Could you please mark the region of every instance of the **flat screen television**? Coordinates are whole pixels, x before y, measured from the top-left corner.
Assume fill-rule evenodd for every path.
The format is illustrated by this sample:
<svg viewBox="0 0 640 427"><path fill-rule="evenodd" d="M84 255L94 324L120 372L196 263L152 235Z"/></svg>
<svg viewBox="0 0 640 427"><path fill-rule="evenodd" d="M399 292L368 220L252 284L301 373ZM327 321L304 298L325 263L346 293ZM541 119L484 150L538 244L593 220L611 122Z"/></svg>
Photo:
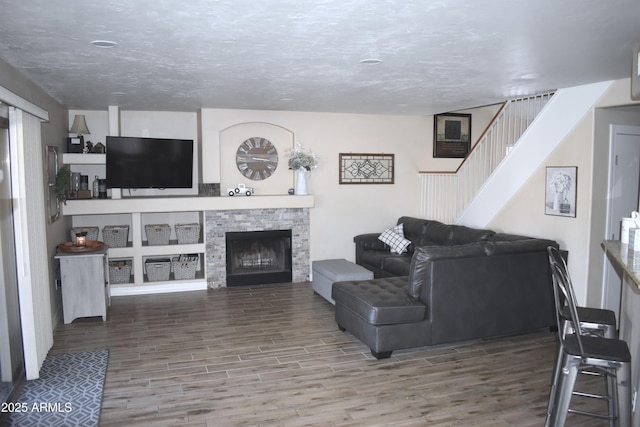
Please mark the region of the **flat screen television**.
<svg viewBox="0 0 640 427"><path fill-rule="evenodd" d="M157 189L180 188L191 188L193 184L193 154L194 140L106 136L106 179L108 188L138 189L153 188Z"/></svg>

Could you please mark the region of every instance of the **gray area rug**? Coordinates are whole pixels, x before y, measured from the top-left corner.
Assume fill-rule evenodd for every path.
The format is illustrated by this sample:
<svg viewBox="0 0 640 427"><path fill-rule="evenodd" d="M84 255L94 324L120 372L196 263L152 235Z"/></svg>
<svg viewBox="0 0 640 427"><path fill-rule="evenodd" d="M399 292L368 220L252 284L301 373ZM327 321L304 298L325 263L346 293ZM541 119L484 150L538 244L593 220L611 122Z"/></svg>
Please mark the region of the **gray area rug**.
<svg viewBox="0 0 640 427"><path fill-rule="evenodd" d="M78 426L85 427L98 426L100 415L104 385L107 369L109 354L108 349L99 351L49 356L44 361L39 379L27 381L24 385L15 403L9 416L8 425L18 427L41 426L56 426L65 427Z"/></svg>

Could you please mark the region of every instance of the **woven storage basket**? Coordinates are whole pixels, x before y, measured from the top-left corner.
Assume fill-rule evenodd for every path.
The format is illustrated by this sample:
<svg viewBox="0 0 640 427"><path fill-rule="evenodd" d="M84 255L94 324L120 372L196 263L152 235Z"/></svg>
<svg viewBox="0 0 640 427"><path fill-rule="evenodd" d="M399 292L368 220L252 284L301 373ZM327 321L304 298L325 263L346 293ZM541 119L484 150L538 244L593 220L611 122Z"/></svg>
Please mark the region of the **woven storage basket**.
<svg viewBox="0 0 640 427"><path fill-rule="evenodd" d="M200 235L200 223L191 223L189 224L176 224L175 228L178 244L187 244L198 243Z"/></svg>
<svg viewBox="0 0 640 427"><path fill-rule="evenodd" d="M121 260L115 261L109 261L109 278L110 284L116 284L131 283L131 270L132 264L131 260Z"/></svg>
<svg viewBox="0 0 640 427"><path fill-rule="evenodd" d="M161 258L157 259L147 259L145 262L145 268L147 275L148 281L165 281L169 280L170 276L171 266L171 260L168 258Z"/></svg>
<svg viewBox="0 0 640 427"><path fill-rule="evenodd" d="M102 235L104 243L110 247L126 247L128 241L129 225L119 225L117 226L104 226L102 230Z"/></svg>
<svg viewBox="0 0 640 427"><path fill-rule="evenodd" d="M154 246L159 245L167 245L169 244L171 229L168 224L148 224L144 226L147 238L148 245Z"/></svg>
<svg viewBox="0 0 640 427"><path fill-rule="evenodd" d="M98 241L99 227L95 226L89 226L87 227L77 227L71 228L70 233L71 242L75 242L76 234L83 232L87 233L87 240Z"/></svg>
<svg viewBox="0 0 640 427"><path fill-rule="evenodd" d="M174 279L178 280L185 279L194 279L196 274L197 266L199 261L199 257L196 253L196 255L182 255L179 257L174 257L172 261L172 267L174 275Z"/></svg>

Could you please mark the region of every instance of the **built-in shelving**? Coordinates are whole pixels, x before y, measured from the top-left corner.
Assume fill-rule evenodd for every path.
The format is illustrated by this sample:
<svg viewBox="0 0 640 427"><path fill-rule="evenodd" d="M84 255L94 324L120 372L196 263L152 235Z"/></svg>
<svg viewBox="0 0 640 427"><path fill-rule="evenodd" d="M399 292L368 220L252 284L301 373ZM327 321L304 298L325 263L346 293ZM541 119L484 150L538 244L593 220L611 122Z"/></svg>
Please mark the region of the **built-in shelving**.
<svg viewBox="0 0 640 427"><path fill-rule="evenodd" d="M105 225L129 225L129 241L126 247L109 248L109 259L132 259L132 283L111 285L111 292L114 296L170 292L207 289L205 212L209 210L243 210L273 208L309 208L314 206L314 196L269 195L271 196L173 197L156 198L151 197L112 199L68 200L62 208L63 215L73 216L74 224L82 226L97 225L102 229ZM200 254L200 262L194 279L184 280L173 280L173 272L169 281L149 281L145 274L144 263L147 258L172 258L181 254ZM166 223L170 225L172 230L172 238L168 245L148 245L144 225ZM200 223L200 238L197 243L177 244L175 237L175 223Z"/></svg>
<svg viewBox="0 0 640 427"><path fill-rule="evenodd" d="M206 289L206 249L205 212L212 210L242 210L278 208L311 208L314 204L314 196L297 196L281 194L281 195L203 197L191 196L157 197L126 197L119 199L97 199L67 200L62 207L62 215L73 217L74 226L97 226L101 229L106 225L129 225L129 236L127 246L108 248L109 259L132 259L132 283L111 285L111 292L113 296L157 293ZM187 280L175 280L172 272L169 281L149 281L145 272L144 263L147 258L171 258L181 254L199 254L200 258L195 278ZM106 154L63 153L62 162L77 168L86 168L85 174L103 176ZM167 223L171 226L173 239L166 245L152 246L148 244L144 228L145 224ZM200 223L200 238L197 243L177 244L175 237L175 223Z"/></svg>

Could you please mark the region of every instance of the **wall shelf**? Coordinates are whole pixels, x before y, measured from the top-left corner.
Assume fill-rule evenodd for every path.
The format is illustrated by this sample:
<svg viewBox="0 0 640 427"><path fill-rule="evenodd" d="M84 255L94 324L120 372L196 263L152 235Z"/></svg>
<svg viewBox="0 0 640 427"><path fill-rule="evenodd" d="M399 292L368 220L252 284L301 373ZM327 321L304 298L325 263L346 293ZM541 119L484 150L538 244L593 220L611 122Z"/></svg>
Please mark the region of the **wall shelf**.
<svg viewBox="0 0 640 427"><path fill-rule="evenodd" d="M164 212L180 212L218 210L253 209L286 208L310 208L314 206L314 195L301 196L287 195L272 195L254 196L247 196L193 197L147 197L112 199L101 199L69 200L62 207L62 215L116 214Z"/></svg>
<svg viewBox="0 0 640 427"><path fill-rule="evenodd" d="M62 153L62 160L63 164L93 165L106 165L106 154L94 154L72 153Z"/></svg>

